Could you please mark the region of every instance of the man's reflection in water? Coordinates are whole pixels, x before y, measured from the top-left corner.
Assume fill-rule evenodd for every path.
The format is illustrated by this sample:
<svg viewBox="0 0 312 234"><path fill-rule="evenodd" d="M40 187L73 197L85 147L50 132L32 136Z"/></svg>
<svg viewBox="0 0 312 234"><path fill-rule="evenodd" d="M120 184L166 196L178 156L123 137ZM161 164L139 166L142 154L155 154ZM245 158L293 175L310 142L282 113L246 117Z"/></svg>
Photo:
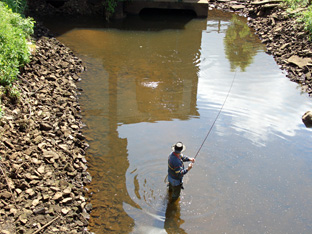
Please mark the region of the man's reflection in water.
<svg viewBox="0 0 312 234"><path fill-rule="evenodd" d="M186 234L186 232L180 227L184 222L185 221L180 218L180 202L179 204L180 199L176 200L175 202L171 202L170 199L168 199L166 211L165 216L165 220L164 227L167 233L170 234L174 233L181 234ZM169 197L170 197L169 193L168 196Z"/></svg>

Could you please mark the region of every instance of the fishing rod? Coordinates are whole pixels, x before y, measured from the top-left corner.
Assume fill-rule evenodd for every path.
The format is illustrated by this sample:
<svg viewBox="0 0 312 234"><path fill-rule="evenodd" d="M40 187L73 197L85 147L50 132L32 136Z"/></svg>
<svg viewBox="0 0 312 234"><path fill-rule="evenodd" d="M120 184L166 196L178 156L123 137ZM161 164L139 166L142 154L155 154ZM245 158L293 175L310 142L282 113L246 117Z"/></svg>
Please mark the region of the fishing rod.
<svg viewBox="0 0 312 234"><path fill-rule="evenodd" d="M209 135L216 122L219 117L219 116L222 111L225 104L230 93L236 77L236 70L235 73L233 77L232 82L229 89L226 97L216 117L208 132L203 141L196 154L194 158L195 159L198 155L203 146Z"/></svg>
<svg viewBox="0 0 312 234"><path fill-rule="evenodd" d="M204 144L208 137L218 118L223 109L224 106L230 93L235 80L237 71L236 70L232 80L229 90L228 90L226 98L225 98L223 103L216 117L207 134L204 139L195 156L194 155L194 160L197 157ZM164 180L165 183L168 176L167 174Z"/></svg>

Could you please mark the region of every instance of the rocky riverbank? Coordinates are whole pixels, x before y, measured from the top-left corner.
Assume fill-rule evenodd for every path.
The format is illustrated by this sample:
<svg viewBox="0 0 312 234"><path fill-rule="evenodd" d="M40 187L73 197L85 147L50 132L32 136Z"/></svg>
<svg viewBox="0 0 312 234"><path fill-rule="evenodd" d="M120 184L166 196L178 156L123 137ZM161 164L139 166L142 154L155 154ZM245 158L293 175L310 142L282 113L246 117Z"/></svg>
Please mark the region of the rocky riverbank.
<svg viewBox="0 0 312 234"><path fill-rule="evenodd" d="M0 121L0 209L0 227L1 233L87 233L86 229L91 205L86 202L84 185L90 182L91 178L86 169L85 151L88 146L81 132L83 125L81 121L80 108L77 98L78 92L75 82L79 80L79 74L85 70L81 60L74 55L72 51L54 38L40 37L36 43L36 51L30 63L25 66L15 86L21 93L18 99L6 96L2 98L5 115ZM39 27L36 31L36 35L47 35L47 31Z"/></svg>

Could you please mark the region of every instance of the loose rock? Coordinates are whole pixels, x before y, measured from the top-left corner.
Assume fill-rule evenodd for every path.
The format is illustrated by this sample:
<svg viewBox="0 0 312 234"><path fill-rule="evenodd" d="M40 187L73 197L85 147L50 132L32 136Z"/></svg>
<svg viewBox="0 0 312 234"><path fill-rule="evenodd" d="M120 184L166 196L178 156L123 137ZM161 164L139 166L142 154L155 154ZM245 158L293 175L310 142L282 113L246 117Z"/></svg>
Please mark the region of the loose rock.
<svg viewBox="0 0 312 234"><path fill-rule="evenodd" d="M14 230L9 233L33 233L41 227L53 220L41 233L51 233L56 230L74 230L78 233L88 233L84 230L88 224L80 222L79 218L83 210L77 208L77 202L81 202L80 197L84 197L86 191L80 186L87 176L83 173L86 169L84 156L77 157L75 152L83 153L86 145L85 138L81 132L82 124L81 117L78 110L80 110L76 95L77 88L73 77L78 77L85 69L81 60L74 55L72 51L54 38L40 37L37 33L36 51L31 60L23 69L16 86L20 91L22 99L18 102L13 102L8 98L3 98L2 103L5 107L5 114L0 123L0 166L5 175L0 172L0 227L4 227L1 221L10 218L14 220ZM49 36L48 30L38 24L36 31ZM76 214L69 217L73 209ZM79 145L75 145L76 141L83 142ZM77 195L72 194L73 188Z"/></svg>
<svg viewBox="0 0 312 234"><path fill-rule="evenodd" d="M303 123L307 126L305 127L311 128L312 126L312 111L307 111L302 117L302 119Z"/></svg>

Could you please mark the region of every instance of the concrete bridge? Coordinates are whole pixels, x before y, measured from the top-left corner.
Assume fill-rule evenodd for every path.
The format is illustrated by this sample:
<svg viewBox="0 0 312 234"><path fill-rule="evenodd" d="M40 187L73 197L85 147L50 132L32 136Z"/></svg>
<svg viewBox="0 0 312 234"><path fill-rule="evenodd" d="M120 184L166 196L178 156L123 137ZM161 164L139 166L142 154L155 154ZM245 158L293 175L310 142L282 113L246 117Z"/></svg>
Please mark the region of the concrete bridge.
<svg viewBox="0 0 312 234"><path fill-rule="evenodd" d="M123 4L123 12L125 13L134 14L138 14L144 9L167 9L186 10L190 10L195 12L198 18L199 17L207 17L208 13L208 1L210 0L154 0L150 1L150 0L146 1L138 0L132 0L130 1L124 1Z"/></svg>

